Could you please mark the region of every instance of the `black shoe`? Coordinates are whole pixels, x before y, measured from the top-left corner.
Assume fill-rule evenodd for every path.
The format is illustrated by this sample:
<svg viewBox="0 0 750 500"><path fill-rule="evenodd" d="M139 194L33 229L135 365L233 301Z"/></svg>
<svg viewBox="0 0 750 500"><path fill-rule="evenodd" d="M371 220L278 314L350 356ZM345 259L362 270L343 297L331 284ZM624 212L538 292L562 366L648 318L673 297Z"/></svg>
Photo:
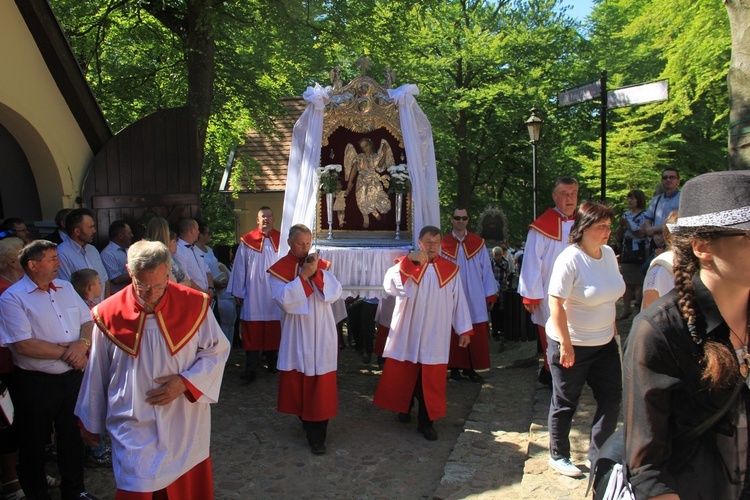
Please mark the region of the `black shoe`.
<svg viewBox="0 0 750 500"><path fill-rule="evenodd" d="M418 426L417 431L423 434L424 438L430 441L434 441L438 439L437 433L433 427Z"/></svg>
<svg viewBox="0 0 750 500"><path fill-rule="evenodd" d="M463 372L463 376L467 377L468 378L473 382L478 383L482 383L484 380L484 378L480 376L477 372L472 369L464 369Z"/></svg>
<svg viewBox="0 0 750 500"><path fill-rule="evenodd" d="M271 365L269 364L267 368L268 372L272 374L274 374L278 373L278 370L276 366L275 365Z"/></svg>
<svg viewBox="0 0 750 500"><path fill-rule="evenodd" d="M240 378L247 384L249 384L255 381L258 374L254 371L247 371L242 374L241 374Z"/></svg>
<svg viewBox="0 0 750 500"><path fill-rule="evenodd" d="M321 444L316 444L310 445L311 451L314 455L321 455L326 453L326 447L324 443L319 443Z"/></svg>
<svg viewBox="0 0 750 500"><path fill-rule="evenodd" d="M87 453L85 458L84 465L87 468L95 468L112 467L112 462L110 453L105 453L99 456L94 456L93 454Z"/></svg>
<svg viewBox="0 0 750 500"><path fill-rule="evenodd" d="M457 381L461 381L463 377L461 375L460 370L456 369L451 369L449 379Z"/></svg>
<svg viewBox="0 0 750 500"><path fill-rule="evenodd" d="M538 382L539 382L544 385L549 387L552 388L552 380L551 373L543 368L540 371L538 378Z"/></svg>
<svg viewBox="0 0 750 500"><path fill-rule="evenodd" d="M402 423L407 423L411 422L411 414L409 413L399 413L398 416L398 421Z"/></svg>

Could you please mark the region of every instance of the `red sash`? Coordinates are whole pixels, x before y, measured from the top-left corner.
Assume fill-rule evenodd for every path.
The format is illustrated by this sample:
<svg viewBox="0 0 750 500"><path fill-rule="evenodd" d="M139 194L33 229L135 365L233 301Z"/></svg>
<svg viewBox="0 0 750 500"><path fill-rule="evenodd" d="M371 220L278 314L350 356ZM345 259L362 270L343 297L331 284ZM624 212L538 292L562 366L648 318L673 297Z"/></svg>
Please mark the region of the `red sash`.
<svg viewBox="0 0 750 500"><path fill-rule="evenodd" d="M267 237L259 227L243 235L240 239L247 247L256 252L262 252L262 250L265 239L269 239L273 247L275 252L278 252L280 239L280 233L277 229L272 229Z"/></svg>
<svg viewBox="0 0 750 500"><path fill-rule="evenodd" d="M456 260L457 258L459 243L463 248L467 260L471 258L485 248L485 240L479 236L473 233L467 231L464 240L460 241L454 237L452 233L445 236L442 241L441 249L444 254L452 259Z"/></svg>
<svg viewBox="0 0 750 500"><path fill-rule="evenodd" d="M179 284L170 283L154 311L159 328L173 356L190 341L206 318L209 310L209 300L207 295ZM136 297L132 286L127 286L123 291L108 298L92 310L94 320L103 333L117 346L133 357L137 357L147 313Z"/></svg>
<svg viewBox="0 0 750 500"><path fill-rule="evenodd" d="M299 274L299 270L302 264L299 259L290 254L280 259L267 270L267 272L286 283L288 283L297 278ZM331 268L331 263L322 259L319 259L318 264L319 269L328 270Z"/></svg>
<svg viewBox="0 0 750 500"><path fill-rule="evenodd" d="M434 265L436 273L438 277L440 289L458 274L458 265L439 256L437 256L430 262L425 265L416 265L406 257L400 258L400 271L403 283L410 277L418 286L427 268L430 264Z"/></svg>
<svg viewBox="0 0 750 500"><path fill-rule="evenodd" d="M531 224L529 225L529 229L533 229L545 236L556 241L562 241L562 223L564 219L566 221L572 218L565 217L553 208L549 208Z"/></svg>

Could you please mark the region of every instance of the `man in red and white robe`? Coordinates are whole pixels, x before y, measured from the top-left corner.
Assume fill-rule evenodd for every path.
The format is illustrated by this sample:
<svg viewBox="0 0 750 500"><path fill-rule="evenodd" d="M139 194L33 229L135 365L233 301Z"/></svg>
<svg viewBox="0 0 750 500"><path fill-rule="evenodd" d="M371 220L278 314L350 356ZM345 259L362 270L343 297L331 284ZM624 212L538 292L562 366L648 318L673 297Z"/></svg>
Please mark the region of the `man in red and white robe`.
<svg viewBox="0 0 750 500"><path fill-rule="evenodd" d="M418 429L427 440L437 440L437 434L433 426L433 421L446 415L446 373L452 330L459 339L459 346L464 348L470 344L472 334L470 313L465 299L457 265L439 256L442 235L438 227L426 226L421 230L418 242L420 250L412 252L387 271L384 280L384 288L388 294L397 297L384 354L387 359L374 399L374 405L400 413L399 421L408 422L414 397L419 402Z"/></svg>
<svg viewBox="0 0 750 500"><path fill-rule="evenodd" d="M257 216L257 228L247 233L241 237L231 274L231 280L227 288L241 307L240 315L242 344L246 354L246 368L241 377L250 384L257 377L257 367L261 350L265 353L269 371L275 374L281 331L280 320L281 312L273 301L267 271L278 259L280 232L273 227L275 219L272 210L266 206L259 208Z"/></svg>
<svg viewBox="0 0 750 500"><path fill-rule="evenodd" d="M550 316L548 301L548 287L554 263L558 256L568 245L568 238L574 222L574 216L577 206L578 184L575 179L568 177L560 177L554 182L552 195L555 206L547 210L530 225L526 241L523 263L519 280L518 292L523 298L524 307L531 315L532 322L537 325L540 340L545 357L544 366L539 375L539 381L551 387L551 377L546 357L547 343L545 325Z"/></svg>
<svg viewBox="0 0 750 500"><path fill-rule="evenodd" d="M336 325L331 306L341 295L342 287L330 270L330 263L318 258L317 254L310 254L312 234L306 226L299 224L290 228L288 241L290 249L288 254L273 265L268 271L273 300L281 309L281 340L277 365L280 373L277 411L299 416L306 431L309 446L313 454L322 454L326 452L325 443L328 420L338 413L337 381L336 377L338 350L338 338Z"/></svg>
<svg viewBox="0 0 750 500"><path fill-rule="evenodd" d="M142 500L154 498L178 498L182 500L200 500L214 497L210 456L210 404L217 402L225 364L231 347L209 308L209 297L205 294L168 281L171 257L167 248L161 242L141 241L129 247L128 270L133 282L121 292L105 300L92 311L95 323L89 364L85 372L75 411L80 420L84 442L89 445L97 444L105 430L110 433L117 500Z"/></svg>
<svg viewBox="0 0 750 500"><path fill-rule="evenodd" d="M458 264L462 284L471 315L473 334L471 345L466 349L459 348L457 337L452 337L448 367L451 371L451 379L458 380L462 378L459 370L463 368L463 374L475 383L484 380L475 371L490 368L488 321L488 312L497 300L498 285L495 279L484 238L468 231L469 218L468 211L461 207L456 207L451 217L452 232L443 238L441 248L441 256Z"/></svg>

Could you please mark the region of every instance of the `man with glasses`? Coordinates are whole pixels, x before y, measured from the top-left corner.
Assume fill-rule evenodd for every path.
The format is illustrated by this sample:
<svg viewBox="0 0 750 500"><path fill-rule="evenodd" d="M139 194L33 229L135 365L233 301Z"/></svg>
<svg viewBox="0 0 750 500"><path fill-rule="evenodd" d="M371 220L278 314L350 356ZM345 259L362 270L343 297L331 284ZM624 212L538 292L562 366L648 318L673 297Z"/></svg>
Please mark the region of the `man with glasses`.
<svg viewBox="0 0 750 500"><path fill-rule="evenodd" d="M656 246L663 249L664 245L663 232L664 222L671 211L678 210L679 206L680 193L679 189L680 181L678 170L672 167L663 170L661 179L662 193L653 197L649 206L645 213L646 222L639 237L647 236L654 239Z"/></svg>
<svg viewBox="0 0 750 500"><path fill-rule="evenodd" d="M117 499L175 498L214 498L210 454L210 404L217 402L230 345L213 315L209 313L209 296L181 285L168 282L171 259L170 251L161 242L141 241L129 247L127 268L133 283L92 310L95 321L90 358L76 406L76 415L80 418L84 442L91 446L96 445L105 429L111 435Z"/></svg>
<svg viewBox="0 0 750 500"><path fill-rule="evenodd" d="M495 279L488 253L483 238L467 230L469 219L468 211L462 207L456 207L451 215L452 232L442 239L441 256L458 265L464 292L470 310L473 333L471 345L466 350L459 347L458 336L451 336L450 353L448 364L451 380L462 380L460 369L463 369L463 374L473 382L482 382L483 378L475 371L490 368L488 333L488 314L497 300L498 285Z"/></svg>
<svg viewBox="0 0 750 500"><path fill-rule="evenodd" d="M545 358L543 369L539 373L538 381L551 387L552 381L548 362L546 358L547 344L545 325L550 316L548 301L548 288L554 263L559 254L568 246L568 238L574 222L574 215L577 208L578 184L576 179L569 177L559 177L553 185L552 196L555 206L548 209L530 225L526 243L523 263L520 274L518 291L523 299L524 308L531 314L532 322L537 325L540 341Z"/></svg>

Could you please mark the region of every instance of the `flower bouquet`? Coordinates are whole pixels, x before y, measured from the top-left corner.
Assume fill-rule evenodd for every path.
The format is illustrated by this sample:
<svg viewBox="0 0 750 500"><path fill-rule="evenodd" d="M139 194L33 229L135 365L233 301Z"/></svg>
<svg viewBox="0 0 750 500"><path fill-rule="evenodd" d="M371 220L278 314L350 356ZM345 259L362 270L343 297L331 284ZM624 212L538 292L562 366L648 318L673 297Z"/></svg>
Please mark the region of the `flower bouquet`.
<svg viewBox="0 0 750 500"><path fill-rule="evenodd" d="M334 193L340 190L339 175L343 167L339 164L330 164L323 167L318 167L319 190L324 193Z"/></svg>
<svg viewBox="0 0 750 500"><path fill-rule="evenodd" d="M406 193L410 191L411 187L407 164L400 164L398 165L394 165L387 168L391 178L390 183L389 193Z"/></svg>

